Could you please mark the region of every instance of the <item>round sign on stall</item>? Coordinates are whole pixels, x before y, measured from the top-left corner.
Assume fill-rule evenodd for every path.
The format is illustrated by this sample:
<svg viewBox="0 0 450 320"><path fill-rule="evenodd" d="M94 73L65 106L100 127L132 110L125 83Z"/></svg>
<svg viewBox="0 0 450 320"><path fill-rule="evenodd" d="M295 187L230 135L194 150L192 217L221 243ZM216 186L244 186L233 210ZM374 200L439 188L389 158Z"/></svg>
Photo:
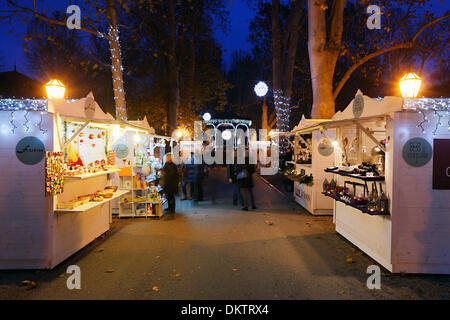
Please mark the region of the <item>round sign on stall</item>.
<svg viewBox="0 0 450 320"><path fill-rule="evenodd" d="M356 96L353 102L353 113L355 117L355 118L359 118L362 115L364 107L364 100L363 96L359 94L359 95Z"/></svg>
<svg viewBox="0 0 450 320"><path fill-rule="evenodd" d="M42 161L45 156L45 146L41 140L33 136L29 136L22 139L17 143L16 148L16 155L19 161L27 165L33 165L37 164Z"/></svg>
<svg viewBox="0 0 450 320"><path fill-rule="evenodd" d="M113 149L115 152L117 158L122 159L126 158L128 156L129 152L129 151L128 147L124 144L117 144Z"/></svg>
<svg viewBox="0 0 450 320"><path fill-rule="evenodd" d="M328 141L324 140L325 141L321 141L318 146L318 150L319 154L325 157L326 157L330 156L333 152L334 150L333 146L328 143Z"/></svg>
<svg viewBox="0 0 450 320"><path fill-rule="evenodd" d="M432 147L428 141L420 137L416 137L411 139L406 142L403 148L403 157L406 163L414 167L421 167L427 164L431 160L432 156Z"/></svg>

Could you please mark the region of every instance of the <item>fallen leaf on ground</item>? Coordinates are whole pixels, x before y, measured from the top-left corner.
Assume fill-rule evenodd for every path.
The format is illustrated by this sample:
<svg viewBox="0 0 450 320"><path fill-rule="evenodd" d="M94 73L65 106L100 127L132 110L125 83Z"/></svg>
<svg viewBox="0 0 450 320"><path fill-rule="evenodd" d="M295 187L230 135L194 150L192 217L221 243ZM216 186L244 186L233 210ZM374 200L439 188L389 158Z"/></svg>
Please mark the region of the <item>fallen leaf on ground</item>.
<svg viewBox="0 0 450 320"><path fill-rule="evenodd" d="M346 261L345 259L346 263L353 263L353 259L350 257L346 257Z"/></svg>
<svg viewBox="0 0 450 320"><path fill-rule="evenodd" d="M107 273L112 273L115 271L111 269L110 269L105 272Z"/></svg>
<svg viewBox="0 0 450 320"><path fill-rule="evenodd" d="M152 289L153 291L158 292L159 291L159 287L158 286L154 286Z"/></svg>
<svg viewBox="0 0 450 320"><path fill-rule="evenodd" d="M178 273L170 275L173 277L179 277L182 275Z"/></svg>
<svg viewBox="0 0 450 320"><path fill-rule="evenodd" d="M239 270L236 268L231 269L235 272Z"/></svg>
<svg viewBox="0 0 450 320"><path fill-rule="evenodd" d="M102 248L100 248L94 251L95 252L102 252L105 250Z"/></svg>
<svg viewBox="0 0 450 320"><path fill-rule="evenodd" d="M355 248L351 248L351 251L354 252L357 250Z"/></svg>
<svg viewBox="0 0 450 320"><path fill-rule="evenodd" d="M342 290L341 289L340 294L344 294L345 292L346 291Z"/></svg>
<svg viewBox="0 0 450 320"><path fill-rule="evenodd" d="M25 288L27 289L35 289L33 288L37 287L37 283L33 281L27 280L25 280L21 282L21 286L27 287Z"/></svg>
<svg viewBox="0 0 450 320"><path fill-rule="evenodd" d="M273 225L273 222L271 221L266 221L266 224L269 225Z"/></svg>
<svg viewBox="0 0 450 320"><path fill-rule="evenodd" d="M60 276L59 274L59 278L64 278L65 276L65 274L61 274Z"/></svg>
<svg viewBox="0 0 450 320"><path fill-rule="evenodd" d="M156 256L157 259L161 258L159 257L161 256Z"/></svg>

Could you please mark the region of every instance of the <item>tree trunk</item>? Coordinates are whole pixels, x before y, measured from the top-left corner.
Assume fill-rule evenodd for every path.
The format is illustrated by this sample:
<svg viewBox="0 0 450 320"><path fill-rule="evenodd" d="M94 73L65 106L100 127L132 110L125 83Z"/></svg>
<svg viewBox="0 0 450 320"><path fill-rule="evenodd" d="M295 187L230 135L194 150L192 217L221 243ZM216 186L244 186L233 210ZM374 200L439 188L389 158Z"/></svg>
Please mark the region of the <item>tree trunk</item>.
<svg viewBox="0 0 450 320"><path fill-rule="evenodd" d="M311 115L312 119L331 119L335 112L335 104L333 96L333 89L332 82L334 70L330 64L328 56L329 56L328 52L323 52L315 51L313 54L309 53L310 59L312 83L313 95L313 103Z"/></svg>
<svg viewBox="0 0 450 320"><path fill-rule="evenodd" d="M169 88L168 107L167 111L168 125L168 134L171 135L173 131L177 129L177 116L179 105L179 83L177 62L176 53L176 28L175 11L175 7L174 0L168 1L169 15L169 21L168 19L169 27L169 67L168 65L169 73Z"/></svg>
<svg viewBox="0 0 450 320"><path fill-rule="evenodd" d="M107 11L109 27L109 43L111 54L111 69L113 81L113 87L115 104L116 112L116 120L127 120L127 108L126 104L124 87L123 76L123 69L120 46L119 37L119 33L117 23L117 18L116 9L114 4L114 0L107 0Z"/></svg>
<svg viewBox="0 0 450 320"><path fill-rule="evenodd" d="M264 95L262 109L261 128L263 128L261 129L268 130L268 108L266 102L266 98Z"/></svg>

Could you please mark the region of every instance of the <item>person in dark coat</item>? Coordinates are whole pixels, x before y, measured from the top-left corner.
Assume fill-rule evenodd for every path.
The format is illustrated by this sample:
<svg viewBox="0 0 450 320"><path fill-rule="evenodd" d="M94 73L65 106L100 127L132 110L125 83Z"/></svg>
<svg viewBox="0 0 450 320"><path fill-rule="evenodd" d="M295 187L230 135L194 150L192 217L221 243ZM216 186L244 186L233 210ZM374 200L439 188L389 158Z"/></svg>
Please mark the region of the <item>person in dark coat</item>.
<svg viewBox="0 0 450 320"><path fill-rule="evenodd" d="M229 182L233 184L233 205L237 205L239 200L240 205L244 207L244 201L241 193L238 186L236 176L236 166L237 158L235 153L233 164L228 164L227 167L227 177Z"/></svg>
<svg viewBox="0 0 450 320"><path fill-rule="evenodd" d="M175 194L178 193L179 175L177 167L172 161L172 157L171 154L166 154L166 162L162 170L162 186L163 190L167 197L168 203L168 208L167 213L175 213Z"/></svg>
<svg viewBox="0 0 450 320"><path fill-rule="evenodd" d="M249 201L249 196L252 205L252 209L256 209L254 198L253 189L254 184L253 183L253 179L252 175L256 170L256 165L250 164L248 156L247 158L246 156L244 164L238 164L235 166L235 170L237 183L239 188L242 193L244 200L244 206L242 210L248 211Z"/></svg>

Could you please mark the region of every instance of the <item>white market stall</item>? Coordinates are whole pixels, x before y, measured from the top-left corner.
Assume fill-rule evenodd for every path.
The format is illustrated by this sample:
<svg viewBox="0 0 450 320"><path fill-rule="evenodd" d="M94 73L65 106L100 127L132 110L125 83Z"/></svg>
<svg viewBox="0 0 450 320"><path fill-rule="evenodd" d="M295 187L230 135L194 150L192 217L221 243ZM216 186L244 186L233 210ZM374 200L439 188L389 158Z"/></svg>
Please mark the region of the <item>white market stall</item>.
<svg viewBox="0 0 450 320"><path fill-rule="evenodd" d="M111 220L112 201L130 193L130 190L120 190L117 185L119 170L113 147L113 132L121 127L139 130L149 134L149 129L138 124L115 121L111 115L103 112L95 101L93 95L89 94L86 98L78 100L50 100L0 99L0 164L2 168L0 175L0 269L51 269L82 248L109 229Z"/></svg>
<svg viewBox="0 0 450 320"><path fill-rule="evenodd" d="M142 120L130 121L121 128L117 128L113 133L112 149L115 150L116 164L121 170L119 174L118 180L115 181L121 190L130 190L130 194L121 198L113 203L113 212L120 217L162 217L166 200L161 188L158 184L161 176L167 142L171 141L171 137L156 135L153 128L150 127L146 118ZM135 127L129 127L130 123Z"/></svg>
<svg viewBox="0 0 450 320"><path fill-rule="evenodd" d="M326 130L319 124L328 122L328 120L306 119L303 116L299 124L288 135L294 135L294 155L291 164L295 166L295 174L306 179L309 175L313 177L313 184L305 183L302 180L294 182L294 194L295 200L309 212L313 215L332 215L333 211L333 203L331 199L325 197L321 194L322 190L322 182L325 177L324 169L332 165L334 161L333 153L334 151L332 143L335 136L334 130Z"/></svg>
<svg viewBox="0 0 450 320"><path fill-rule="evenodd" d="M334 221L338 232L391 272L450 274L450 190L450 164L449 99L412 99L406 100L396 97L386 97L382 99L372 99L358 92L355 98L343 112L336 113L331 122L322 125L326 128L336 129L335 165L325 170L329 175L330 185L324 187L324 194L334 200Z"/></svg>

